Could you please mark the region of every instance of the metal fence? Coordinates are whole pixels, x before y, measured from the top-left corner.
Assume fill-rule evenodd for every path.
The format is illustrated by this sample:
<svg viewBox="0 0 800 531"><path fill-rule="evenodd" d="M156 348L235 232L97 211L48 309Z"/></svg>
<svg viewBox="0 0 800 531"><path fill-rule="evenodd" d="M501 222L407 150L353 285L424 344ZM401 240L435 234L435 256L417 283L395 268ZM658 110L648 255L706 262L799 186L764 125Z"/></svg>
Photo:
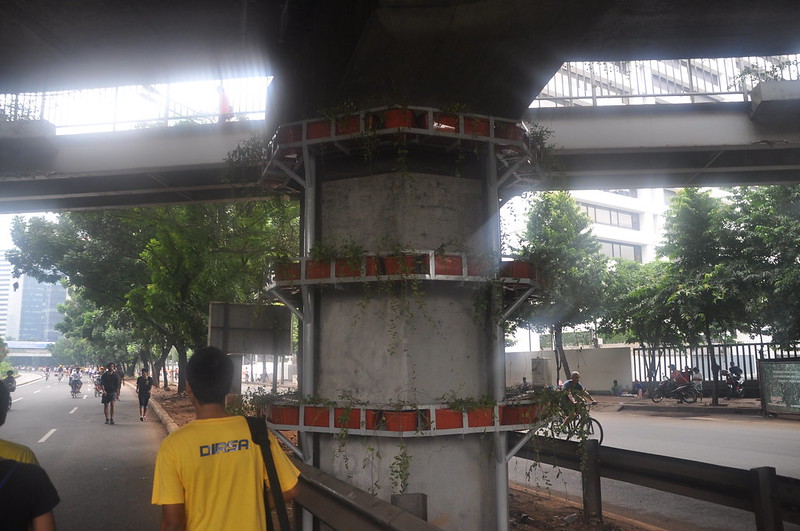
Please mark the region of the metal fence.
<svg viewBox="0 0 800 531"><path fill-rule="evenodd" d="M56 134L70 134L94 132L109 132L154 127L166 127L185 124L203 124L216 123L219 119L219 102L218 87L223 86L233 108L232 120L264 120L266 110L266 95L270 77L256 77L163 84L139 85L47 92L11 94L0 94L0 121L46 120L56 126Z"/></svg>
<svg viewBox="0 0 800 531"><path fill-rule="evenodd" d="M532 108L555 107L719 102L748 101L749 93L760 80L769 79L799 80L800 76L798 69L799 54L790 55L731 58L710 58L667 60L652 60L601 62L566 62L531 104Z"/></svg>
<svg viewBox="0 0 800 531"><path fill-rule="evenodd" d="M698 367L707 380L712 376L712 365L707 346L689 347L646 348L633 348L633 368L634 378L643 381L658 381L668 378L670 373L668 366L673 364L680 369L687 367ZM779 346L765 343L749 343L747 344L726 344L714 345L714 352L721 368L726 369L733 363L743 369L744 380L758 380L758 359L787 359L800 357L800 352L797 348L785 349Z"/></svg>

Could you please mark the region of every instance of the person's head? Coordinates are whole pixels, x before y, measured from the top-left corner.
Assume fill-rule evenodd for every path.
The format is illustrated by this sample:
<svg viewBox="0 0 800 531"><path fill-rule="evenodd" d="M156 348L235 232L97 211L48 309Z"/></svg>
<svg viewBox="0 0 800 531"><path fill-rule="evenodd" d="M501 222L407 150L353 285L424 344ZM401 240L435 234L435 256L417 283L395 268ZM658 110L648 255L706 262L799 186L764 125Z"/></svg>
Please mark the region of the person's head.
<svg viewBox="0 0 800 531"><path fill-rule="evenodd" d="M571 380L576 382L580 379L580 375L578 371L573 371L571 374Z"/></svg>
<svg viewBox="0 0 800 531"><path fill-rule="evenodd" d="M698 367L695 367L692 369L694 373L698 373L700 372Z"/></svg>
<svg viewBox="0 0 800 531"><path fill-rule="evenodd" d="M618 381L615 379L614 381L613 379L613 384L616 385L618 385Z"/></svg>
<svg viewBox="0 0 800 531"><path fill-rule="evenodd" d="M141 369L141 375L146 377L148 374L148 373L147 369L143 369L145 368Z"/></svg>
<svg viewBox="0 0 800 531"><path fill-rule="evenodd" d="M191 393L200 404L224 404L226 396L230 390L233 374L233 361L219 349L215 347L203 347L195 352L188 361L186 368L186 377Z"/></svg>
<svg viewBox="0 0 800 531"><path fill-rule="evenodd" d="M8 370L7 372L7 376L13 376L14 372L13 370Z"/></svg>
<svg viewBox="0 0 800 531"><path fill-rule="evenodd" d="M668 368L672 370L676 370L676 366L674 364L670 364L669 363Z"/></svg>
<svg viewBox="0 0 800 531"><path fill-rule="evenodd" d="M116 367L114 363L112 362L110 363L108 363L106 367L108 371L114 371Z"/></svg>
<svg viewBox="0 0 800 531"><path fill-rule="evenodd" d="M527 382L527 378L524 376L523 375L522 380L523 382Z"/></svg>
<svg viewBox="0 0 800 531"><path fill-rule="evenodd" d="M7 387L4 382L0 379L0 426L2 426L5 422L9 405L10 395Z"/></svg>

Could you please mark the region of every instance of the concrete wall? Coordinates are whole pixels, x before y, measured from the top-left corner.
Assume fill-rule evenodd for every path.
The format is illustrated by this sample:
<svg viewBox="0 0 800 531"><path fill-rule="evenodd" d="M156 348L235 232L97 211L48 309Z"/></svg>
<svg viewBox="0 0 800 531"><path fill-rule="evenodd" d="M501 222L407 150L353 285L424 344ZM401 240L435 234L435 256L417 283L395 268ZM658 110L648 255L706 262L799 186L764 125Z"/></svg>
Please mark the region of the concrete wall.
<svg viewBox="0 0 800 531"><path fill-rule="evenodd" d="M629 388L632 383L631 347L625 346L611 347L607 346L600 348L589 348L566 350L566 354L570 369L581 373L581 383L592 392L609 393L612 382L616 379L623 388ZM559 379L564 380L564 373L556 374L555 352L551 350L543 350L535 352L526 352L508 353L506 357L507 379L507 386L518 385L521 381L522 376L526 376L532 384L537 385L538 376L532 372L532 366L542 366L546 372L547 384L555 385Z"/></svg>

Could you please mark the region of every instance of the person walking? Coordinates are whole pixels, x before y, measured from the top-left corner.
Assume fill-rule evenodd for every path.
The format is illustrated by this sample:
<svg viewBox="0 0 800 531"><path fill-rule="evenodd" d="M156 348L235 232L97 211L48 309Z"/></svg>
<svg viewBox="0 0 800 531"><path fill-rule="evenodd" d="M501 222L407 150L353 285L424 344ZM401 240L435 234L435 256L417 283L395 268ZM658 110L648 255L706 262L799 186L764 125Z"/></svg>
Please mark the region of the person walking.
<svg viewBox="0 0 800 531"><path fill-rule="evenodd" d="M106 367L107 369L101 377L100 381L102 389L102 396L101 401L104 406L105 423L113 425L114 421L115 404L118 398L121 386L121 382L115 368L115 363L109 363Z"/></svg>
<svg viewBox="0 0 800 531"><path fill-rule="evenodd" d="M233 362L220 350L213 347L205 347L195 351L186 365L186 391L195 410L196 419L167 436L162 442L156 460L151 503L162 506L161 531L236 529L257 531L266 529L267 510L265 506L264 489L271 487L260 447L254 443L247 420L241 416L233 416L225 410L225 398L231 387L234 375ZM268 437L270 451L276 468L279 486L285 500L295 497L299 473L270 433Z"/></svg>
<svg viewBox="0 0 800 531"><path fill-rule="evenodd" d="M147 407L149 402L151 389L153 385L153 381L151 377L149 377L147 369L142 368L141 371L141 375L137 378L136 387L136 392L139 400L140 420L141 421L147 420Z"/></svg>

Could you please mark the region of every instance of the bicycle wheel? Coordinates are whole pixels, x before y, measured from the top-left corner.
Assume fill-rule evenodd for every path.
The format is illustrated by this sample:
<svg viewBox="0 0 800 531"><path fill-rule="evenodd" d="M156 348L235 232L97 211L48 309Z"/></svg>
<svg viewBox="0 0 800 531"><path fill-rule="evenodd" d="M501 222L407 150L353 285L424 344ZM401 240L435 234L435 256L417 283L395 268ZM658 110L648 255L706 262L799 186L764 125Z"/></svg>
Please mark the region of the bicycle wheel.
<svg viewBox="0 0 800 531"><path fill-rule="evenodd" d="M663 400L664 396L663 389L659 388L658 388L653 391L651 395L651 399L654 403L658 403Z"/></svg>
<svg viewBox="0 0 800 531"><path fill-rule="evenodd" d="M688 387L684 392L684 399L686 403L694 403L698 400L698 395L697 390L693 387Z"/></svg>
<svg viewBox="0 0 800 531"><path fill-rule="evenodd" d="M586 425L587 440L597 440L598 444L602 444L604 435L602 426L597 419L590 417Z"/></svg>

